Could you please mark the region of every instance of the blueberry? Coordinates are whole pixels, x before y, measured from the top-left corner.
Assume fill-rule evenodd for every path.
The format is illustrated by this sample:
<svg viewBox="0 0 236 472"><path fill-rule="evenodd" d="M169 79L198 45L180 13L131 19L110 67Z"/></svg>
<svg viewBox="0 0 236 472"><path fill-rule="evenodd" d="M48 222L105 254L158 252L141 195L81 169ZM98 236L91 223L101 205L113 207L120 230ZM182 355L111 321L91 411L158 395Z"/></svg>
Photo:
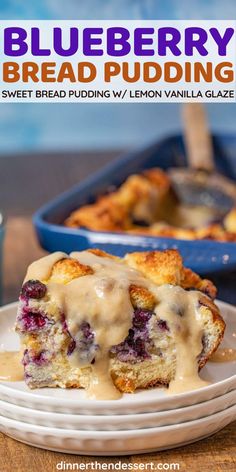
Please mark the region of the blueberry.
<svg viewBox="0 0 236 472"><path fill-rule="evenodd" d="M137 329L141 330L145 328L148 322L153 314L153 312L147 310L137 309L134 313L133 323L133 327Z"/></svg>
<svg viewBox="0 0 236 472"><path fill-rule="evenodd" d="M23 332L25 331L32 332L37 331L41 329L47 328L54 323L53 322L53 321L48 319L46 315L42 312L35 310L23 309L22 313L18 316L17 321L19 330Z"/></svg>
<svg viewBox="0 0 236 472"><path fill-rule="evenodd" d="M89 323L85 322L83 322L80 327L81 332L82 330L83 336L83 337L87 339L88 340L93 341L94 337L94 333L92 331Z"/></svg>
<svg viewBox="0 0 236 472"><path fill-rule="evenodd" d="M137 353L138 357L144 357L145 359L146 353L145 347L145 343L141 338L137 338L135 341L134 346L135 350Z"/></svg>
<svg viewBox="0 0 236 472"><path fill-rule="evenodd" d="M95 362L94 355L98 349L98 346L94 342L95 335L91 328L90 324L84 321L80 325L78 333L73 338L69 330L66 322L64 316L62 318L62 323L64 328L71 339L67 351L67 355L69 356L76 350L77 354L79 357L81 363L91 363Z"/></svg>
<svg viewBox="0 0 236 472"><path fill-rule="evenodd" d="M24 350L22 362L22 365L25 366L30 362L29 356L29 352L27 348L26 350Z"/></svg>
<svg viewBox="0 0 236 472"><path fill-rule="evenodd" d="M39 352L41 353L35 354L27 349L24 352L22 363L24 367L25 367L30 364L35 364L38 366L42 366L48 363L48 351L43 351Z"/></svg>
<svg viewBox="0 0 236 472"><path fill-rule="evenodd" d="M62 314L61 317L62 328L64 332L65 331L68 335L68 327L66 319L64 314Z"/></svg>
<svg viewBox="0 0 236 472"><path fill-rule="evenodd" d="M143 309L136 309L133 315L132 326L129 330L128 335L124 341L118 345L112 347L110 351L112 355L116 355L119 360L123 362L134 362L146 359L150 357L146 349L149 343L149 336L148 323L150 319L154 313L152 311Z"/></svg>
<svg viewBox="0 0 236 472"><path fill-rule="evenodd" d="M46 364L47 364L48 360L47 352L43 351L42 351L38 354L33 356L32 358L32 362L38 366L42 366Z"/></svg>
<svg viewBox="0 0 236 472"><path fill-rule="evenodd" d="M169 328L166 321L164 320L158 320L157 325L158 323L158 328L162 331L169 331Z"/></svg>
<svg viewBox="0 0 236 472"><path fill-rule="evenodd" d="M67 354L69 356L72 354L76 346L76 343L74 339L72 339L68 347Z"/></svg>
<svg viewBox="0 0 236 472"><path fill-rule="evenodd" d="M24 296L28 298L39 299L43 298L45 296L47 289L45 285L41 282L38 280L28 280L23 286L21 292L21 296Z"/></svg>
<svg viewBox="0 0 236 472"><path fill-rule="evenodd" d="M129 331L128 335L126 339L126 343L127 341L128 346L133 347L134 345L134 331L133 329L129 329Z"/></svg>

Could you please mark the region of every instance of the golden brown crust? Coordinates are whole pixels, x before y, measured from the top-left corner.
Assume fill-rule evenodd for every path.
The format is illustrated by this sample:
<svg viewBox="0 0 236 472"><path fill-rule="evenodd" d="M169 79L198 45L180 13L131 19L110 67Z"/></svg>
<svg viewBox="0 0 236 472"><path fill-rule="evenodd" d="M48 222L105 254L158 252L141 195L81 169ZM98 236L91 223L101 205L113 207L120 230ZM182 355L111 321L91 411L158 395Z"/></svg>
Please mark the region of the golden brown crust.
<svg viewBox="0 0 236 472"><path fill-rule="evenodd" d="M219 310L215 303L207 297L203 295L199 301L201 305L200 310L201 314L207 318L209 324L211 322L214 328L214 330L217 334L215 337L216 341L212 344L210 350L209 348L206 355L204 355L204 350L199 361L199 369L203 368L206 363L214 352L216 351L222 340L224 335L225 327L226 326L224 321L220 314Z"/></svg>
<svg viewBox="0 0 236 472"><path fill-rule="evenodd" d="M216 297L216 288L212 282L206 279L201 279L200 276L189 269L184 267L181 256L177 250L153 251L128 253L123 259L105 252L99 249L89 249L88 251L100 257L108 257L112 259L126 263L129 266L139 271L146 277L156 284L161 285L166 284L179 285L185 289L196 289L204 293L213 299ZM92 274L93 270L90 266L82 264L76 259L70 258L64 258L54 264L52 271L50 280L62 283L67 283L75 278L87 275ZM154 297L146 288L133 285L129 288L132 302L135 307L139 306L148 309L154 305L155 301Z"/></svg>
<svg viewBox="0 0 236 472"><path fill-rule="evenodd" d="M113 381L116 387L123 393L134 393L136 389L135 382L127 377L121 377L117 376L119 377L113 377ZM149 389L155 387L167 387L169 383L168 379L164 380L159 378L156 379L151 381L143 384L141 388L145 389Z"/></svg>
<svg viewBox="0 0 236 472"><path fill-rule="evenodd" d="M224 226L227 232L233 233L236 239L236 207L234 207L226 216L224 219Z"/></svg>
<svg viewBox="0 0 236 472"><path fill-rule="evenodd" d="M212 318L213 323L218 322L220 323L222 327L225 327L225 324L221 316L218 308L214 301L212 300L208 297L204 295L202 295L199 300L199 303L202 305L200 309L201 309L202 312L205 308L206 309L211 312Z"/></svg>
<svg viewBox="0 0 236 472"><path fill-rule="evenodd" d="M173 227L165 223L155 223L148 227L135 226L127 231L127 233L132 234L151 236L155 236L168 238L172 238L186 240L191 240L196 239L196 233L194 230L182 228Z"/></svg>
<svg viewBox="0 0 236 472"><path fill-rule="evenodd" d="M84 227L92 230L99 231L119 231L124 230L130 226L130 225L127 213L127 209L116 201L112 194L110 195L99 199L95 204L87 205L73 212L70 216L65 222L65 225L73 228Z"/></svg>
<svg viewBox="0 0 236 472"><path fill-rule="evenodd" d="M96 248L91 248L93 249L88 249L87 251L97 256L101 257L105 257L115 260L120 261L118 260L122 260L119 257L115 256L104 251L100 249Z"/></svg>
<svg viewBox="0 0 236 472"><path fill-rule="evenodd" d="M157 302L155 299L154 295L147 289L146 288L134 285L130 285L130 287L129 291L132 304L134 308L140 308L149 310L153 310L154 307Z"/></svg>
<svg viewBox="0 0 236 472"><path fill-rule="evenodd" d="M167 284L180 285L181 279L181 275L183 268L182 259L178 251L174 250L168 250L164 251L137 252L126 254L125 259L128 265L140 271L147 277L152 280L155 284L160 285Z"/></svg>
<svg viewBox="0 0 236 472"><path fill-rule="evenodd" d="M117 191L98 198L96 202L90 205L86 205L73 212L65 221L65 225L73 228L84 227L92 230L111 231L125 231L131 229L133 225L133 219L145 219L147 216L149 224L154 221L163 214L162 210L164 202L168 203L173 197L169 195L170 183L168 176L161 169L153 169L145 172L143 175L132 175L124 182Z"/></svg>
<svg viewBox="0 0 236 472"><path fill-rule="evenodd" d="M203 239L210 239L225 242L236 242L236 208L232 209L220 224L211 224L194 229L190 227L186 228L177 223L173 223L173 216L176 216L176 211L178 202L172 187L170 179L167 173L162 170L154 167L139 174L130 175L127 179L116 191L98 198L93 204L83 206L72 213L66 220L64 224L69 227L78 228L83 227L97 231L127 232L132 234L173 238L186 240ZM145 225L140 225L140 222L145 223Z"/></svg>
<svg viewBox="0 0 236 472"><path fill-rule="evenodd" d="M196 289L200 291L201 291L207 295L212 299L216 299L217 290L215 286L210 280L206 279L201 279L199 275L193 272L191 269L187 268L183 268L181 282L181 286L185 289Z"/></svg>
<svg viewBox="0 0 236 472"><path fill-rule="evenodd" d="M93 274L93 269L89 266L80 263L78 260L70 258L64 258L55 263L52 269L50 280L59 283L67 283L76 278L86 275Z"/></svg>
<svg viewBox="0 0 236 472"><path fill-rule="evenodd" d="M131 211L133 207L138 201L143 200L145 201L147 198L151 198L153 191L156 191L155 195L158 200L162 200L169 192L171 185L169 177L161 169L157 168L153 168L145 171L141 174L134 174L128 177L127 179L120 187L116 192L116 194L119 198L119 201L128 206Z"/></svg>
<svg viewBox="0 0 236 472"><path fill-rule="evenodd" d="M143 176L149 180L149 182L153 183L162 193L162 194L166 194L170 189L171 188L171 184L170 180L168 176L162 169L158 168L154 168L143 171Z"/></svg>
<svg viewBox="0 0 236 472"><path fill-rule="evenodd" d="M213 283L206 279L201 279L200 276L189 269L184 267L182 259L178 251L176 250L168 250L164 251L158 251L135 253L130 253L125 256L125 261L132 267L140 271L157 285L169 284L178 285L185 289L196 289L203 292L213 299L216 297L217 290Z"/></svg>
<svg viewBox="0 0 236 472"><path fill-rule="evenodd" d="M207 227L196 230L196 239L206 239L215 240L223 242L236 242L236 233L230 232L231 231L226 231L222 225L218 224L212 224Z"/></svg>
<svg viewBox="0 0 236 472"><path fill-rule="evenodd" d="M113 381L116 387L123 393L133 393L135 390L135 385L134 381L124 376L125 377L113 377Z"/></svg>

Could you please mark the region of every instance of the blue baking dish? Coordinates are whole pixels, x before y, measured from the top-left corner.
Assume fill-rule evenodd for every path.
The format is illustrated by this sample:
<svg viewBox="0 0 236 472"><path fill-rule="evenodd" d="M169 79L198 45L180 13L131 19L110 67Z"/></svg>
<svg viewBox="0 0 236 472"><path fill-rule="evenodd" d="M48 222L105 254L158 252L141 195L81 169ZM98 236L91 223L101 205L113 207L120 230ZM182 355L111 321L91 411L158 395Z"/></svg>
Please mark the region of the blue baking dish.
<svg viewBox="0 0 236 472"><path fill-rule="evenodd" d="M178 248L183 257L185 265L200 273L207 273L236 268L236 243L225 243L207 240L197 241L186 241L167 238L128 235L108 232L97 232L84 229L74 229L63 227L62 222L71 212L80 206L92 202L97 196L107 192L109 188L120 185L129 174L156 166L165 169L175 166L184 166L186 162L182 135L177 135L162 140L149 146L122 156L115 161L109 164L85 180L42 207L33 215L33 220L39 241L43 248L50 252L60 250L66 252L96 247L120 256L128 252L134 251L173 248ZM213 135L216 167L222 173L236 180L236 135L220 135Z"/></svg>

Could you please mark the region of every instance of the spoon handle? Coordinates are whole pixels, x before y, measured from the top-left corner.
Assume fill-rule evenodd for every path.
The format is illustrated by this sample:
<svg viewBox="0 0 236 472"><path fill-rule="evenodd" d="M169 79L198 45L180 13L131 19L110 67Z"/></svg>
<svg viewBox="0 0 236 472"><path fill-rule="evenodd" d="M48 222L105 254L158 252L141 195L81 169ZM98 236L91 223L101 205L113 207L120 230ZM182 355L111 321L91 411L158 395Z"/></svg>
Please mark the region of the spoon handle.
<svg viewBox="0 0 236 472"><path fill-rule="evenodd" d="M184 132L184 138L188 165L192 168L198 170L204 170L208 172L213 172L215 168L214 163L212 140L209 132L206 114L204 106L202 103L184 103L182 107L182 116Z"/></svg>

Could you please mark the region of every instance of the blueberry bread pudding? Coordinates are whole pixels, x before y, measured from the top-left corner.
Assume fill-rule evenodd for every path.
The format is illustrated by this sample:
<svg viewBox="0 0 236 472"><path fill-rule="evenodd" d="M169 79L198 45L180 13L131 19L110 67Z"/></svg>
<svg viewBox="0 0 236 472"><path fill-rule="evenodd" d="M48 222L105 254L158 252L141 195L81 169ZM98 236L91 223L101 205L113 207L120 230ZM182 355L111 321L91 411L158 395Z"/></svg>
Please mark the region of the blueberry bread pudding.
<svg viewBox="0 0 236 472"><path fill-rule="evenodd" d="M217 289L209 280L203 279L189 269L184 268L180 254L175 250L129 253L123 258L116 257L99 250L91 250L67 254L58 252L42 258L29 266L21 291L16 326L21 341L25 381L30 388L50 387L75 388L85 388L90 398L107 399L118 398L122 392L132 393L137 389L158 386L169 386L169 392L178 392L203 386L204 382L199 377L198 373L221 342L224 332L225 324L214 301Z"/></svg>
<svg viewBox="0 0 236 472"><path fill-rule="evenodd" d="M72 212L70 216L63 222L66 226L74 228L84 228L96 231L124 232L132 234L173 238L187 240L200 239L209 239L221 241L236 242L236 208L232 209L227 215L219 219L218 211L202 205L187 205L182 203L175 192L168 173L154 167L139 174L132 175L116 190L100 197L93 203L81 207Z"/></svg>

